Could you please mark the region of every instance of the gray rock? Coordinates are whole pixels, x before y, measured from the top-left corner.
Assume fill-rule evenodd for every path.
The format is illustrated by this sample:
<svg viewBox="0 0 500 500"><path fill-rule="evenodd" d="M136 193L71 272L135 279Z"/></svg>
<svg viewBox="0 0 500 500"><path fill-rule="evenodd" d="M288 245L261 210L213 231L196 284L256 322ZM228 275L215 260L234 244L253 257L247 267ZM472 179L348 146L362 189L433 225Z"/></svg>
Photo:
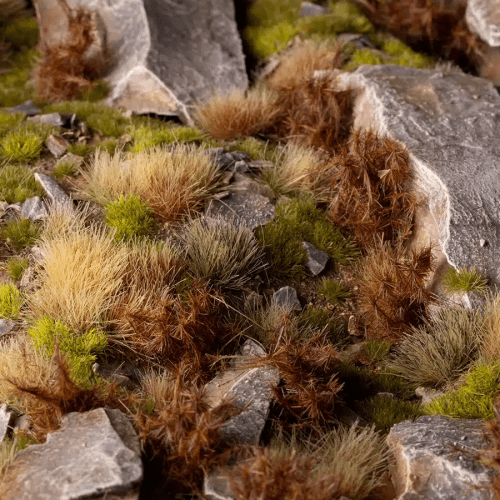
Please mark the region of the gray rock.
<svg viewBox="0 0 500 500"><path fill-rule="evenodd" d="M301 310L302 308L295 289L289 286L286 286L281 288L273 294L273 302L279 306L282 307L294 310Z"/></svg>
<svg viewBox="0 0 500 500"><path fill-rule="evenodd" d="M8 108L4 108L9 112L14 113L23 113L29 117L31 117L37 115L40 111L40 109L36 106L35 106L31 100L26 100L23 104L16 106Z"/></svg>
<svg viewBox="0 0 500 500"><path fill-rule="evenodd" d="M195 0L124 0L113 2L103 2L99 0L67 0L70 6L81 5L97 11L96 21L99 42L95 48L96 54L105 44L112 57L109 65L109 73L104 77L111 87L111 94L106 102L132 110L138 114L153 113L169 116L177 116L185 123L192 122L185 107L201 101L215 91L226 92L233 88L245 89L248 84L241 41L236 26L233 0L212 0L206 3ZM67 30L67 21L58 0L40 0L35 3L41 26L42 39L50 46L60 42Z"/></svg>
<svg viewBox="0 0 500 500"><path fill-rule="evenodd" d="M491 480L495 473L493 469L488 469L473 457L478 451L487 447L483 434L483 422L479 420L469 420L453 419L441 416L424 416L413 422L407 421L395 425L390 431L387 442L395 456L396 462L393 477L399 500L492 500L496 497L491 489Z"/></svg>
<svg viewBox="0 0 500 500"><path fill-rule="evenodd" d="M433 399L443 396L445 392L425 387L417 387L415 390L415 394L419 397L421 398L421 403L424 404L430 403Z"/></svg>
<svg viewBox="0 0 500 500"><path fill-rule="evenodd" d="M482 40L486 42L492 47L500 47L500 0L468 0L466 12L466 22L471 31L479 35Z"/></svg>
<svg viewBox="0 0 500 500"><path fill-rule="evenodd" d="M28 118L28 120L37 123L42 123L47 124L58 127L64 127L67 122L67 118L59 113L48 113L50 114L39 115Z"/></svg>
<svg viewBox="0 0 500 500"><path fill-rule="evenodd" d="M0 408L0 446L4 440L9 437L14 427L14 423L16 418L15 412L9 409L7 405L2 405Z"/></svg>
<svg viewBox="0 0 500 500"><path fill-rule="evenodd" d="M234 500L235 498L230 486L229 477L231 473L230 467L225 469L219 469L211 472L205 476L204 483L204 495L210 500Z"/></svg>
<svg viewBox="0 0 500 500"><path fill-rule="evenodd" d="M61 187L59 186L57 182L48 175L39 173L35 173L35 179L40 183L53 204L64 205L71 205L71 200Z"/></svg>
<svg viewBox="0 0 500 500"><path fill-rule="evenodd" d="M0 337L8 334L14 329L15 325L15 323L11 320L10 320L2 318L0 320Z"/></svg>
<svg viewBox="0 0 500 500"><path fill-rule="evenodd" d="M413 188L423 201L416 218L414 244L436 243L437 268L448 263L458 268L481 263L481 269L495 285L500 283L499 250L500 220L500 180L498 173L500 162L500 97L490 81L468 75L454 73L446 75L436 70L420 70L397 66L363 66L351 74L344 73L337 78L344 84L359 88L354 106L355 128L371 128L380 134L392 137L408 147L415 176ZM490 243L483 248L477 243L482 238Z"/></svg>
<svg viewBox="0 0 500 500"><path fill-rule="evenodd" d="M307 254L308 259L305 265L312 274L316 276L320 274L325 268L327 263L328 263L329 257L326 253L318 249L310 243L303 241L302 244Z"/></svg>
<svg viewBox="0 0 500 500"><path fill-rule="evenodd" d="M223 199L212 199L205 212L206 216L211 217L221 217L252 229L265 224L274 218L275 214L275 208L271 200L273 194L264 187L249 177L239 173L235 173L232 177L234 180L228 187L228 189Z"/></svg>
<svg viewBox="0 0 500 500"><path fill-rule="evenodd" d="M65 154L68 150L69 144L65 139L59 136L51 135L45 140L45 145L55 158L59 158Z"/></svg>
<svg viewBox="0 0 500 500"><path fill-rule="evenodd" d="M22 208L21 213L22 217L27 218L33 221L44 219L48 216L48 210L44 202L40 197L36 196L28 199L24 202Z"/></svg>
<svg viewBox="0 0 500 500"><path fill-rule="evenodd" d="M319 5L306 1L305 1L301 3L301 5L300 16L305 17L310 16L314 16L326 14L328 12L327 9Z"/></svg>
<svg viewBox="0 0 500 500"><path fill-rule="evenodd" d="M86 413L71 413L65 416L60 430L49 434L46 443L31 446L19 453L9 468L0 487L0 497L4 500L72 500L92 498L124 498L128 500L139 499L138 487L143 477L143 468L139 453L139 441L128 419L117 410L107 410L100 408Z"/></svg>

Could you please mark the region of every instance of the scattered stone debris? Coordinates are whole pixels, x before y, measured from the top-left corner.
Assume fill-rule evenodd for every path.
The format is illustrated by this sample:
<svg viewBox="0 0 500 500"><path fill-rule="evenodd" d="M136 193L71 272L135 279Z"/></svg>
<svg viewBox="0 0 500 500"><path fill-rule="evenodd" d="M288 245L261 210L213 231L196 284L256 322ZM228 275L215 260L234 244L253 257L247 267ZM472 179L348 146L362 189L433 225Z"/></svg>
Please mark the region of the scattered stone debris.
<svg viewBox="0 0 500 500"><path fill-rule="evenodd" d="M69 144L65 139L59 136L51 135L46 140L45 144L47 148L52 154L55 158L59 158L65 154L68 150Z"/></svg>
<svg viewBox="0 0 500 500"><path fill-rule="evenodd" d="M56 181L46 174L42 174L37 172L35 175L35 179L40 183L53 204L64 205L71 205L71 200L69 197L59 185Z"/></svg>
<svg viewBox="0 0 500 500"><path fill-rule="evenodd" d="M21 214L23 218L27 218L33 221L41 220L48 216L48 210L44 201L40 197L36 196L28 199L23 203L22 207Z"/></svg>
<svg viewBox="0 0 500 500"><path fill-rule="evenodd" d="M0 406L0 446L5 439L9 437L13 430L16 417L16 413L12 410L5 404Z"/></svg>
<svg viewBox="0 0 500 500"><path fill-rule="evenodd" d="M302 308L295 289L289 286L286 286L281 288L273 294L273 302L281 307L287 308L291 310L301 310Z"/></svg>
<svg viewBox="0 0 500 500"><path fill-rule="evenodd" d="M329 260L329 256L324 252L320 250L311 244L307 242L303 241L302 244L306 252L308 259L305 265L310 272L315 276L319 275L325 268Z"/></svg>

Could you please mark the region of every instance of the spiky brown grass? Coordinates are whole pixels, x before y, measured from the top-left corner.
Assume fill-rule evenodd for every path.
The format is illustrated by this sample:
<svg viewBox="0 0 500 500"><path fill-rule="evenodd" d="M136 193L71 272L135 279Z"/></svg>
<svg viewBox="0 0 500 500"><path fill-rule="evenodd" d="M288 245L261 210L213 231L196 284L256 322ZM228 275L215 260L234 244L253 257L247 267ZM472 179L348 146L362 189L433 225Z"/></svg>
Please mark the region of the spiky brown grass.
<svg viewBox="0 0 500 500"><path fill-rule="evenodd" d="M82 91L91 89L95 85L93 81L100 77L105 67L108 58L105 46L89 59L88 52L90 47L96 42L98 30L96 16L93 12L82 6L75 9L70 8L65 0L58 0L68 19L68 30L66 40L58 46L50 46L45 43L42 36L40 46L43 55L43 59L35 73L36 90L38 99L54 102L70 100L78 96Z"/></svg>
<svg viewBox="0 0 500 500"><path fill-rule="evenodd" d="M368 336L383 339L396 339L412 325L418 325L426 315L426 305L433 301L434 297L426 287L429 276L434 267L434 259L431 246L425 247L420 250L408 253L400 247L391 247L388 242L380 242L369 250L366 256L361 262L357 271L357 282L358 286L357 297L359 312L364 318Z"/></svg>
<svg viewBox="0 0 500 500"><path fill-rule="evenodd" d="M384 241L405 241L411 234L413 220L417 205L416 196L407 188L412 176L408 153L402 145L388 138L380 137L371 132L357 131L352 134L347 148L332 160L333 184L337 192L331 203L330 219L334 223L351 229L359 242L364 246L370 246L376 238L382 237Z"/></svg>
<svg viewBox="0 0 500 500"><path fill-rule="evenodd" d="M174 221L188 213L200 209L212 190L218 177L218 168L204 152L204 150L192 145L179 145L172 149L156 148L144 150L132 155L119 151L112 156L105 151L98 149L88 171L84 173L86 185L84 191L99 203L106 204L123 195L135 194L143 201L147 201L155 214L164 222Z"/></svg>

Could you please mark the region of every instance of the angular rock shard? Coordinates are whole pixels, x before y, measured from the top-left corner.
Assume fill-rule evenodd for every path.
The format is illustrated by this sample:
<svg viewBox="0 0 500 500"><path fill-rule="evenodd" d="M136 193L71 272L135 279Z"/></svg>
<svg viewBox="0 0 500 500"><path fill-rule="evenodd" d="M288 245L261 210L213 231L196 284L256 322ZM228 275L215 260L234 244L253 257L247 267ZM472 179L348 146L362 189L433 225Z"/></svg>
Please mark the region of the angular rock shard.
<svg viewBox="0 0 500 500"><path fill-rule="evenodd" d="M362 66L355 73L339 75L339 81L343 84L358 89L354 109L354 128L370 128L403 143L409 150L415 177L413 189L426 201L417 215L414 241L417 246L432 242L437 244L438 269L448 262L456 267L477 266L496 284L500 284L499 249L500 221L500 178L498 174L500 167L500 97L490 81L464 74L444 74L438 70L421 70L396 66ZM489 246L481 246L482 239L489 242Z"/></svg>

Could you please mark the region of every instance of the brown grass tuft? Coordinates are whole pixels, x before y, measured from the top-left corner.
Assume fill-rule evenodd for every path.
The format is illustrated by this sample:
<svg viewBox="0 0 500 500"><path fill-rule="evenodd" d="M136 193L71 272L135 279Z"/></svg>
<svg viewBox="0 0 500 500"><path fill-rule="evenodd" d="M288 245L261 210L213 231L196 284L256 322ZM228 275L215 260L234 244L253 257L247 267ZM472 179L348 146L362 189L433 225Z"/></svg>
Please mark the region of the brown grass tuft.
<svg viewBox="0 0 500 500"><path fill-rule="evenodd" d="M38 99L53 102L70 100L78 96L82 91L91 89L95 85L92 81L98 79L104 70L107 58L106 47L89 57L89 50L97 40L97 19L95 13L82 6L75 9L70 8L65 0L58 0L63 8L68 19L68 34L66 40L58 46L49 46L41 39L41 50L43 54L43 59L35 73L35 79Z"/></svg>
<svg viewBox="0 0 500 500"><path fill-rule="evenodd" d="M332 201L330 218L333 223L350 228L359 242L367 247L377 238L382 237L384 241L405 241L410 235L417 202L415 195L408 190L407 186L412 177L408 153L402 145L388 138L382 138L371 132L359 132L354 132L347 148L339 155L333 159L332 166L334 170L333 184L336 190L336 195Z"/></svg>

